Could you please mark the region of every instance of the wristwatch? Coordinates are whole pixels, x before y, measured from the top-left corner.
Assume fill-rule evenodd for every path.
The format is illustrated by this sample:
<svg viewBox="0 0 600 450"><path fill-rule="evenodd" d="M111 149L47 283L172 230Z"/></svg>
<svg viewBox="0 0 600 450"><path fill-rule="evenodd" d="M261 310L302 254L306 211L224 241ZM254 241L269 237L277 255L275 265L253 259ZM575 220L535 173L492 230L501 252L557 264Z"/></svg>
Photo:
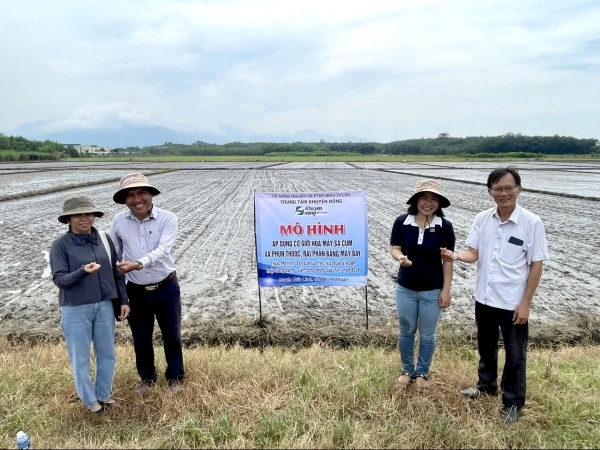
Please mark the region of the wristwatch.
<svg viewBox="0 0 600 450"><path fill-rule="evenodd" d="M142 269L143 267L142 261L141 263L139 260L135 262L138 264L138 268L135 270L139 270L138 271Z"/></svg>

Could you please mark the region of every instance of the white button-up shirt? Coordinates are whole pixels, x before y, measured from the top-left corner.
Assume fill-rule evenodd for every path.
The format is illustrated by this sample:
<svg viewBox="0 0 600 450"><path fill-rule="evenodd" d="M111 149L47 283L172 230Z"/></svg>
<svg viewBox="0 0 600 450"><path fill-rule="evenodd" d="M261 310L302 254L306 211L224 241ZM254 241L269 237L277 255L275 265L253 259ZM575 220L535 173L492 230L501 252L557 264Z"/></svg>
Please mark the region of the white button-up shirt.
<svg viewBox="0 0 600 450"><path fill-rule="evenodd" d="M480 213L476 216L467 239L466 244L470 247L478 250L478 261L476 275L475 297L477 301L486 305L507 310L514 310L522 300L525 293L531 262L548 260L548 247L543 223L538 216L517 205L507 222L502 222L495 207Z"/></svg>
<svg viewBox="0 0 600 450"><path fill-rule="evenodd" d="M126 210L116 215L111 225L110 234L116 248L117 255L120 261L140 261L143 265L143 269L125 274L126 279L136 284L145 285L157 283L163 280L175 270L175 265L172 250L177 235L178 225L176 216L172 213L153 205L150 215L140 222L130 210Z"/></svg>

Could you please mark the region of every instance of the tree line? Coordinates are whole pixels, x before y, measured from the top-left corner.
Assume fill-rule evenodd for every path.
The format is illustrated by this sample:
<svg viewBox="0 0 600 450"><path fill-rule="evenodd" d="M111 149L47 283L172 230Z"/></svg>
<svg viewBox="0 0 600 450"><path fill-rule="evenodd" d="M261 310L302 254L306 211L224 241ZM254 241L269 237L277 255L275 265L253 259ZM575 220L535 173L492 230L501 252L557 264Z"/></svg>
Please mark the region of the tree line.
<svg viewBox="0 0 600 450"><path fill-rule="evenodd" d="M108 155L115 156L120 154L153 155L212 156L274 156L279 155L300 156L365 155L450 155L460 157L498 157L533 158L548 155L585 155L600 156L600 142L596 139L581 139L565 136L528 136L510 133L500 136L454 138L447 133L442 133L435 138L412 139L385 143L370 142L364 143L348 142L342 143L317 142L313 143L268 143L264 142L250 143L235 142L221 145L198 141L189 145L167 142L163 145L115 149ZM57 142L28 140L20 136L7 136L0 134L0 161L29 161L56 160L81 156L73 146L65 146Z"/></svg>
<svg viewBox="0 0 600 450"><path fill-rule="evenodd" d="M225 155L264 156L284 154L292 156L299 155L327 156L336 154L361 155L449 155L470 157L492 157L496 156L533 157L548 155L600 155L600 147L598 139L581 139L565 136L526 136L519 134L508 133L502 136L453 138L446 133L442 133L436 138L426 138L397 141L386 143L357 143L353 142L337 143L320 142L316 143L247 143L235 142L222 145L211 144L199 141L189 145L176 144L168 142L163 145L141 148L140 152L146 154L174 154L190 156L221 156Z"/></svg>
<svg viewBox="0 0 600 450"><path fill-rule="evenodd" d="M70 157L78 157L80 153L71 145L65 147L60 143L48 140L43 141L29 140L19 136L6 136L0 133L0 162L38 161L56 161Z"/></svg>

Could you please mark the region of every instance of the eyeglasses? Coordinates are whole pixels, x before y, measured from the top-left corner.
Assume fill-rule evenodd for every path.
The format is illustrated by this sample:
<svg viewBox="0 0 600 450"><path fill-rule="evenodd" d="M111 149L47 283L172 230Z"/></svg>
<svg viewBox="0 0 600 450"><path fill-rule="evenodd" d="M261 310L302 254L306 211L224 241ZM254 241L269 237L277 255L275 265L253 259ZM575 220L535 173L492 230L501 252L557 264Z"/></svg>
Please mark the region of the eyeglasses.
<svg viewBox="0 0 600 450"><path fill-rule="evenodd" d="M503 188L498 187L496 188L490 188L489 190L494 194L500 194L504 192L509 193L513 193L517 190L518 186L514 185L516 186L501 187Z"/></svg>

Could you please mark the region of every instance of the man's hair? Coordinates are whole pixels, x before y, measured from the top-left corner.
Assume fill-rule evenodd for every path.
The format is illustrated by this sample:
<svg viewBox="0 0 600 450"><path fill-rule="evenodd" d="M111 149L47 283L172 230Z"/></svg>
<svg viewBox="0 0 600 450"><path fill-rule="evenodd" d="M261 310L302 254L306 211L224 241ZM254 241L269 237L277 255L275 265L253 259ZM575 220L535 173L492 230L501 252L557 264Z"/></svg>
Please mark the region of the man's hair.
<svg viewBox="0 0 600 450"><path fill-rule="evenodd" d="M504 168L499 168L494 170L489 174L487 182L487 189L491 188L492 184L496 183L499 179L508 174L512 174L515 180L517 186L521 186L521 178L516 167L511 166Z"/></svg>
<svg viewBox="0 0 600 450"><path fill-rule="evenodd" d="M409 205L407 212L410 215L415 215L415 217L418 213L417 203L420 196L416 196L413 200ZM434 214L440 218L444 217L444 213L441 207L439 205Z"/></svg>

